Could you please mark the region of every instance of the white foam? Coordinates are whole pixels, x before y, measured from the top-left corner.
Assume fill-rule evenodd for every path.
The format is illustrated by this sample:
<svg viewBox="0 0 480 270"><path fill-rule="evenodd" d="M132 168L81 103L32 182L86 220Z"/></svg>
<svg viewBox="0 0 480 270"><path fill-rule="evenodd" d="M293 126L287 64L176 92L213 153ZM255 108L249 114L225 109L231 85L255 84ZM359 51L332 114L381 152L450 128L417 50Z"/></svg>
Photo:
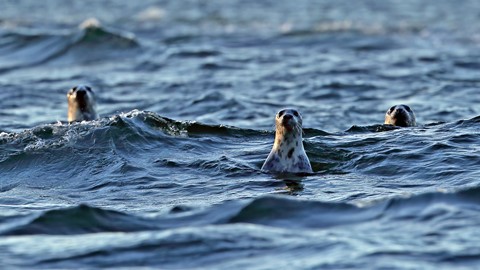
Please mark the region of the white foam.
<svg viewBox="0 0 480 270"><path fill-rule="evenodd" d="M144 10L136 15L136 19L140 21L156 21L160 20L164 18L166 14L166 11L163 9L157 6L153 6Z"/></svg>
<svg viewBox="0 0 480 270"><path fill-rule="evenodd" d="M98 28L102 25L101 24L98 19L91 17L93 18L89 18L82 22L79 26L80 29L87 29Z"/></svg>

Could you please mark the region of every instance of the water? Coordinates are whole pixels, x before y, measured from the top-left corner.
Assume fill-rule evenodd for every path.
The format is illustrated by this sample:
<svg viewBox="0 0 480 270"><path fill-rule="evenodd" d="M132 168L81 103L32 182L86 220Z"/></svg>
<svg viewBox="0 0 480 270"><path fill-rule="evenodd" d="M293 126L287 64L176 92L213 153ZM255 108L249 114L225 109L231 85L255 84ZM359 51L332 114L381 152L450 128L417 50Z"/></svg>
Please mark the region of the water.
<svg viewBox="0 0 480 270"><path fill-rule="evenodd" d="M331 1L234 1L95 1L69 2L54 0L0 1L0 263L3 269L160 269L476 269L480 263L480 199L479 141L480 30L478 1ZM304 114L305 144L315 175L280 177L259 172L273 142L273 115L283 107L296 107ZM76 84L89 84L96 90L101 120L66 125L66 92ZM382 125L384 113L390 106L402 103L410 105L416 112L419 127L396 129Z"/></svg>

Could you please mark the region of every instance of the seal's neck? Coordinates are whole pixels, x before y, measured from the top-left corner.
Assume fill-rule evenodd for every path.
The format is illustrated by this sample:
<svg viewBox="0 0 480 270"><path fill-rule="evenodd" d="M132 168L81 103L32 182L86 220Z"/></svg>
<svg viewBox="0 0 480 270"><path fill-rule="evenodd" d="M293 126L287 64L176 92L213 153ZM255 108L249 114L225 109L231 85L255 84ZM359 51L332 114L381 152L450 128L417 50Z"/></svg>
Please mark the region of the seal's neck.
<svg viewBox="0 0 480 270"><path fill-rule="evenodd" d="M77 104L74 102L69 102L68 113L68 122L81 121L87 120L88 121L93 120L98 118L98 115L95 108L95 104L90 104L87 106L82 107Z"/></svg>
<svg viewBox="0 0 480 270"><path fill-rule="evenodd" d="M297 150L303 150L303 146L301 130L287 130L284 128L277 128L276 131L275 137L275 141L273 147L273 151L288 151L293 147Z"/></svg>

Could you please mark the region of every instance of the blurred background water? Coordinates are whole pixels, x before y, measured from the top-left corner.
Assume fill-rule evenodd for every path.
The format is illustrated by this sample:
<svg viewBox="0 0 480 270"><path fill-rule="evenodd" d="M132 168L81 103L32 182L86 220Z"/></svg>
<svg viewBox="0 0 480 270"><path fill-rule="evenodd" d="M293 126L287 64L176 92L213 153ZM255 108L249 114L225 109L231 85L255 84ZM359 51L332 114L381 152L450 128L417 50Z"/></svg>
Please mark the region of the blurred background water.
<svg viewBox="0 0 480 270"><path fill-rule="evenodd" d="M478 144L480 64L480 1L417 0L357 1L299 0L295 1L241 0L123 1L0 0L0 264L3 269L92 269L97 268L216 269L476 269L480 262L480 199ZM260 168L273 143L274 114L283 107L295 107L303 113L304 145L316 174L292 179L260 173ZM89 84L96 92L101 120L66 125L66 92L77 84ZM415 110L419 127L394 129L382 125L386 109L402 102Z"/></svg>

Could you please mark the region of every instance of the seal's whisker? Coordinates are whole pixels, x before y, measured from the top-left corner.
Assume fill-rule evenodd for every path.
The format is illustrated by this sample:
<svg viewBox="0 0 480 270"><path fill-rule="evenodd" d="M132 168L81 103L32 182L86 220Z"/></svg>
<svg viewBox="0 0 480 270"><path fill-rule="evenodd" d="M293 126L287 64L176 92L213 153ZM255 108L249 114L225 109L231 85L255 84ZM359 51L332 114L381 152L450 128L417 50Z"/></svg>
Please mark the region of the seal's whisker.
<svg viewBox="0 0 480 270"><path fill-rule="evenodd" d="M298 122L297 122L294 128L296 132L297 133L303 135L303 130L301 124Z"/></svg>

